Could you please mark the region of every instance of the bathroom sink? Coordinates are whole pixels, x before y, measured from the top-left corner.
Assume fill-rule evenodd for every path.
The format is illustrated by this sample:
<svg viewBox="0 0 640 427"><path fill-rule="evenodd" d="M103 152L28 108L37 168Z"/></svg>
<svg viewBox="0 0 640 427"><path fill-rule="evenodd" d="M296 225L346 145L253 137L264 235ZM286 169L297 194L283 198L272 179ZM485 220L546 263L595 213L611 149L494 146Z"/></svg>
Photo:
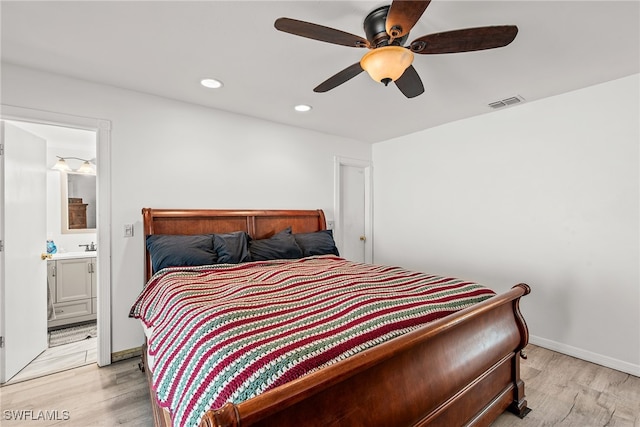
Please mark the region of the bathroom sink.
<svg viewBox="0 0 640 427"><path fill-rule="evenodd" d="M96 251L77 251L73 252L64 252L53 254L52 258L53 260L64 259L81 258L92 257L96 257Z"/></svg>

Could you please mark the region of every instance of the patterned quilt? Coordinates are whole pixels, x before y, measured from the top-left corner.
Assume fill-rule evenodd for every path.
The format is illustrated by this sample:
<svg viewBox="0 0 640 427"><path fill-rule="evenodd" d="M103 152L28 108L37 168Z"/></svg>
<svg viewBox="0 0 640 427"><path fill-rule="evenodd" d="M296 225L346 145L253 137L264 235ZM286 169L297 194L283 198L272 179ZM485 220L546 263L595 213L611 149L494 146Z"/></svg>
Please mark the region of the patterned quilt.
<svg viewBox="0 0 640 427"><path fill-rule="evenodd" d="M153 276L132 307L130 317L138 318L153 330L148 340L149 352L154 356L153 385L160 405L169 409L175 426L197 426L206 410L220 407L227 402L238 403L285 383L424 325L429 322L489 298L496 294L486 287L470 282L409 271L396 267L354 263L334 256L320 256L293 260L283 260L164 269Z"/></svg>

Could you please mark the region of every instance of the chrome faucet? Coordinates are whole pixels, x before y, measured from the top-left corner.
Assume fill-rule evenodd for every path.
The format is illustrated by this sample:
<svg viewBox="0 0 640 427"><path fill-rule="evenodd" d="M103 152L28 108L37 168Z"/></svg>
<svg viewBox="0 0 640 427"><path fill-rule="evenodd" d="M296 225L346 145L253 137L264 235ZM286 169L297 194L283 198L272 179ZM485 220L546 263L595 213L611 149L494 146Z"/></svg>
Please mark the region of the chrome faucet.
<svg viewBox="0 0 640 427"><path fill-rule="evenodd" d="M91 244L81 244L77 246L81 247L85 246L85 251L96 251L97 249L97 245L94 244L94 242L89 243Z"/></svg>

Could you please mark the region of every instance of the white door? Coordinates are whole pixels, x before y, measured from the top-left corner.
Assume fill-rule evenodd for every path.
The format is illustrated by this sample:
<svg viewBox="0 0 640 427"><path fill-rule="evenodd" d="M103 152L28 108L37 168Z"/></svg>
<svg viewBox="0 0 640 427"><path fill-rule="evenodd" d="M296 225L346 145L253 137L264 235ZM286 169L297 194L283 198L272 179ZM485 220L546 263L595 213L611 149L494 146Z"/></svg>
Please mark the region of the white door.
<svg viewBox="0 0 640 427"><path fill-rule="evenodd" d="M370 164L365 161L336 157L336 204L335 208L336 218L336 228L334 236L342 257L357 262L372 262L372 246L370 189Z"/></svg>
<svg viewBox="0 0 640 427"><path fill-rule="evenodd" d="M0 291L4 297L1 302L3 315L0 322L4 345L0 350L0 383L6 382L47 348L47 262L41 259L41 254L46 253L46 141L11 124L1 121L0 142L4 150L1 160L2 170L0 177L2 181L3 201L0 218L3 247L0 259Z"/></svg>
<svg viewBox="0 0 640 427"><path fill-rule="evenodd" d="M364 168L356 166L342 165L341 168L342 196L341 224L343 237L341 254L343 257L356 262L365 262L365 251L366 237L364 219L365 202L364 193Z"/></svg>

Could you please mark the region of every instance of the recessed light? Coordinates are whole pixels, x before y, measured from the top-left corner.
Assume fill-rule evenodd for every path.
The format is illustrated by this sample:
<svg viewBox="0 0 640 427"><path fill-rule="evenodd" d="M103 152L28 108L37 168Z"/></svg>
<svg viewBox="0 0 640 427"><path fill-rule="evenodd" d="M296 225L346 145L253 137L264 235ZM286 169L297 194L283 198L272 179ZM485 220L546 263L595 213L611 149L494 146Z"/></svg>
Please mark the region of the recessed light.
<svg viewBox="0 0 640 427"><path fill-rule="evenodd" d="M224 85L223 84L222 82L218 80L210 78L206 78L201 80L201 85L208 88L214 88L212 89L220 88Z"/></svg>
<svg viewBox="0 0 640 427"><path fill-rule="evenodd" d="M312 108L311 106L304 104L299 104L294 107L295 110L299 112L307 112L311 110Z"/></svg>

